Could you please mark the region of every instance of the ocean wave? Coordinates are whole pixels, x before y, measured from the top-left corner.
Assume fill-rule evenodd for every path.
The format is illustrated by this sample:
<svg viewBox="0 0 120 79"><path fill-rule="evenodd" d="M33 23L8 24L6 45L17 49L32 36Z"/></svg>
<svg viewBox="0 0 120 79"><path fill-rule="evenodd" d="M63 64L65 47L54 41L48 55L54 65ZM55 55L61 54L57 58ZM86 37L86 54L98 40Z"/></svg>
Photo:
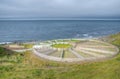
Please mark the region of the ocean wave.
<svg viewBox="0 0 120 79"><path fill-rule="evenodd" d="M0 42L0 44L9 44L13 42L11 42Z"/></svg>

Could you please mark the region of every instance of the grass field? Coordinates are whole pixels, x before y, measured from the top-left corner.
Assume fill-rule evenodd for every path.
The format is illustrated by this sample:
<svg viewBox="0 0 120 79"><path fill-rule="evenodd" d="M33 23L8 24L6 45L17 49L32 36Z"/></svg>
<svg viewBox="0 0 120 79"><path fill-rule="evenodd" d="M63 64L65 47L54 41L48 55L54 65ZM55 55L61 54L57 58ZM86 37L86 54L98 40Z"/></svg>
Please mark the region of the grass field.
<svg viewBox="0 0 120 79"><path fill-rule="evenodd" d="M64 56L64 58L76 58L76 56L72 53L66 50Z"/></svg>
<svg viewBox="0 0 120 79"><path fill-rule="evenodd" d="M61 56L61 52L63 51L59 51L49 54L51 56L60 57Z"/></svg>
<svg viewBox="0 0 120 79"><path fill-rule="evenodd" d="M22 46L24 46L26 48L32 48L34 46L31 44L22 44Z"/></svg>
<svg viewBox="0 0 120 79"><path fill-rule="evenodd" d="M52 47L59 48L68 48L72 46L69 44L53 44Z"/></svg>
<svg viewBox="0 0 120 79"><path fill-rule="evenodd" d="M12 52L12 51L5 49L1 47L0 48L0 79L120 79L120 54L119 54L115 57L108 60L103 60L99 62L88 62L68 63L64 62L64 63L50 61L42 59L39 58L29 51L23 53L19 53L17 54ZM116 35L112 35L107 38L106 39L106 40L115 45L119 47L120 50L120 34L114 34ZM111 41L110 39L115 39Z"/></svg>

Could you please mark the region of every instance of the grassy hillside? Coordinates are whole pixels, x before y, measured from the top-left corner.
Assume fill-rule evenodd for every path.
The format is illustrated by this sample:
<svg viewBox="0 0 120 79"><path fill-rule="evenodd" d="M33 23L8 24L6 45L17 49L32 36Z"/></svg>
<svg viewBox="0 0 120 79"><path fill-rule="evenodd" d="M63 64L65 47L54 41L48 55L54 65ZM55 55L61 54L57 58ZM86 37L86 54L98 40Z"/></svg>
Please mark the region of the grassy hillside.
<svg viewBox="0 0 120 79"><path fill-rule="evenodd" d="M14 54L16 53L14 52L13 52L5 48L1 47L0 48L0 57L6 56L10 56Z"/></svg>
<svg viewBox="0 0 120 79"><path fill-rule="evenodd" d="M113 34L109 36L103 38L101 39L107 42L111 43L119 47L120 47L120 33L116 34Z"/></svg>
<svg viewBox="0 0 120 79"><path fill-rule="evenodd" d="M2 63L0 63L0 79L119 79L120 77L120 54L119 54L115 57L111 59L102 61L100 62L94 62L86 63L82 62L82 64L78 63L60 63L44 60L39 58L29 51L22 54L11 54L11 56L5 58L6 54L4 54L4 52L8 52L8 53L10 52L4 49L4 51L1 47L0 50L2 49L2 55L4 55L5 56L0 56ZM118 34L112 35L104 39L107 41L108 41L113 44L119 47L120 49L120 33ZM2 60L12 60L7 62ZM14 56L14 59L10 58ZM0 52L1 54L1 50Z"/></svg>

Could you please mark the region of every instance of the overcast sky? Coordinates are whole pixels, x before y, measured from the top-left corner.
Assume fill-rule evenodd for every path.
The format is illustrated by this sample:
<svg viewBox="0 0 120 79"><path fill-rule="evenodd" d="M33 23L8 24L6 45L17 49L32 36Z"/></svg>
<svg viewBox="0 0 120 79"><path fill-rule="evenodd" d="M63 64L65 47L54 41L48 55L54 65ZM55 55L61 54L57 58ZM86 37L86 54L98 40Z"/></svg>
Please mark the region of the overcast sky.
<svg viewBox="0 0 120 79"><path fill-rule="evenodd" d="M116 18L120 17L120 0L0 0L0 18L31 18L49 17L63 17L61 18L68 17L77 17L81 18L98 17L103 17L112 18Z"/></svg>

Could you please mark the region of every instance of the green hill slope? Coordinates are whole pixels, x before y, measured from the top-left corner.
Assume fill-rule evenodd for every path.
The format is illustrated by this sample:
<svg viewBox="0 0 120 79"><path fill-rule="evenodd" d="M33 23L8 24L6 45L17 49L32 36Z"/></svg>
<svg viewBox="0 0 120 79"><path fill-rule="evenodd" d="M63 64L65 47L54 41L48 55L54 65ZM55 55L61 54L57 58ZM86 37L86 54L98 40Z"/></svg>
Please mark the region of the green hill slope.
<svg viewBox="0 0 120 79"><path fill-rule="evenodd" d="M10 56L16 53L12 51L2 47L0 47L0 57L6 56Z"/></svg>
<svg viewBox="0 0 120 79"><path fill-rule="evenodd" d="M18 59L15 60L18 62L12 62L12 64L6 65L6 64L10 62L8 62L5 64L0 63L0 79L119 79L120 77L120 54L119 54L115 57L108 60L106 60L98 62L92 62L86 63L82 62L82 64L80 63L60 63L44 60L39 58L29 51L27 52L25 52L24 55L17 55ZM109 42L119 47L120 49L120 33L112 35L104 38L104 40ZM2 52L6 51L7 50L2 50ZM19 60L20 62L17 61ZM7 60L9 60L8 58Z"/></svg>

